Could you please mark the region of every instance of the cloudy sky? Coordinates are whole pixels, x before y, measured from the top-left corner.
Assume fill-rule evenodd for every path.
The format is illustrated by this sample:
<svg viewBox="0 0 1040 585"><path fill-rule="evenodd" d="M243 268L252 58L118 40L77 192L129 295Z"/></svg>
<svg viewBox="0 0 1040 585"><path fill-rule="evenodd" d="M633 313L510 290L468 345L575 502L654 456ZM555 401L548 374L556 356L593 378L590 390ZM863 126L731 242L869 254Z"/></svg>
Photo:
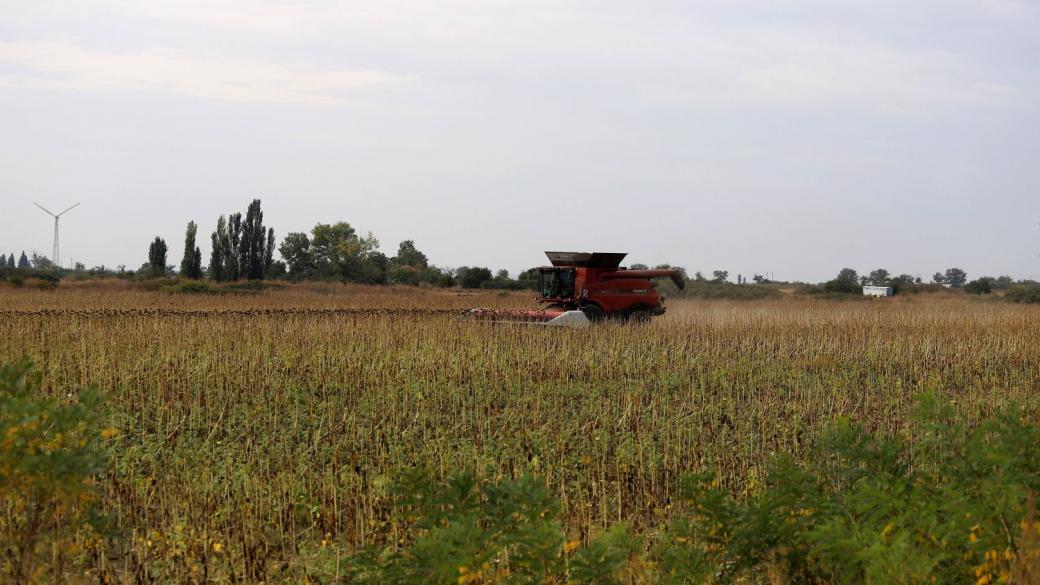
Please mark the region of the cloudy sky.
<svg viewBox="0 0 1040 585"><path fill-rule="evenodd" d="M776 278L822 280L844 266L927 275L953 265L969 271L1040 278L1040 3L1010 0L762 0L646 2L473 0L285 3L218 0L59 2L4 2L0 40L0 252L50 251L52 222L32 201L57 209L81 201L62 221L63 260L139 267L155 234L165 237L178 264L186 222L198 221L205 245L219 214L242 210L256 196L279 235L342 219L377 236L389 255L401 239L412 239L439 265L479 264L514 271L544 262L543 249L629 251L631 261L682 264L693 270L729 269L731 275L770 271Z"/></svg>

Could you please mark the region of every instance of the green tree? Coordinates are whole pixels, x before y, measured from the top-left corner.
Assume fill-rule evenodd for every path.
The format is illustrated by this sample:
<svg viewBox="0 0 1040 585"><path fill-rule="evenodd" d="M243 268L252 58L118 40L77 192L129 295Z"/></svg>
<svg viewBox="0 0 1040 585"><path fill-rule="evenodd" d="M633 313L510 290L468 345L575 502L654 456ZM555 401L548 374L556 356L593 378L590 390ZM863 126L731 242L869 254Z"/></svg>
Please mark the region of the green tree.
<svg viewBox="0 0 1040 585"><path fill-rule="evenodd" d="M12 269L16 268L16 261L14 257L13 253L8 256L7 263L7 267Z"/></svg>
<svg viewBox="0 0 1040 585"><path fill-rule="evenodd" d="M275 237L274 228L272 227L268 229L266 246L264 256L264 267L265 275L272 270L274 259L274 254L276 242ZM284 265L280 273L284 273Z"/></svg>
<svg viewBox="0 0 1040 585"><path fill-rule="evenodd" d="M859 281L860 279L856 271L850 268L843 268L838 274L836 278L823 284L823 291L830 293L862 294L862 286Z"/></svg>
<svg viewBox="0 0 1040 585"><path fill-rule="evenodd" d="M216 281L237 281L240 277L240 246L242 230L241 213L234 213L226 217L222 215L218 218L217 227L212 235L213 249L211 253L210 270L210 277Z"/></svg>
<svg viewBox="0 0 1040 585"><path fill-rule="evenodd" d="M164 275L166 271L167 245L162 238L156 236L155 240L149 245L148 260L148 266L152 275L157 276Z"/></svg>
<svg viewBox="0 0 1040 585"><path fill-rule="evenodd" d="M242 229L242 218L240 213L232 213L228 217L225 236L222 242L223 251L222 252L225 264L225 279L231 281L236 281L241 277L240 248Z"/></svg>
<svg viewBox="0 0 1040 585"><path fill-rule="evenodd" d="M728 277L728 271L722 270L714 270L712 274L713 274L713 281L720 283L727 281Z"/></svg>
<svg viewBox="0 0 1040 585"><path fill-rule="evenodd" d="M387 284L387 274L390 267L390 259L384 254L377 250L373 250L364 256L361 260L356 271L349 279L353 281L369 284Z"/></svg>
<svg viewBox="0 0 1040 585"><path fill-rule="evenodd" d="M290 276L297 278L312 275L315 269L315 263L311 248L311 243L307 234L300 232L293 232L286 235L279 247L280 254L288 266Z"/></svg>
<svg viewBox="0 0 1040 585"><path fill-rule="evenodd" d="M472 267L462 266L456 272L456 280L463 288L481 288L484 282L492 281L492 274L489 268L483 267Z"/></svg>
<svg viewBox="0 0 1040 585"><path fill-rule="evenodd" d="M267 270L265 278L270 279L284 279L287 275L287 268L285 263L281 261L272 261L272 262Z"/></svg>
<svg viewBox="0 0 1040 585"><path fill-rule="evenodd" d="M950 268L945 271L944 280L945 284L953 288L959 288L963 286L967 280L967 273L961 269L957 268Z"/></svg>
<svg viewBox="0 0 1040 585"><path fill-rule="evenodd" d="M190 221L187 226L183 256L180 267L180 274L186 278L193 279L198 279L202 277L201 256L201 252L195 243L197 228L195 221Z"/></svg>
<svg viewBox="0 0 1040 585"><path fill-rule="evenodd" d="M400 243L398 253L391 261L395 265L416 267L417 268L426 268L428 265L428 260L426 255L417 249L412 240L405 240Z"/></svg>
<svg viewBox="0 0 1040 585"><path fill-rule="evenodd" d="M45 256L33 252L30 260L32 267L38 270L48 270L54 267L53 262Z"/></svg>
<svg viewBox="0 0 1040 585"><path fill-rule="evenodd" d="M310 243L312 257L318 273L345 281L377 283L384 280L388 262L385 256L378 252L379 241L370 233L363 237L359 236L352 226L344 221L333 224L318 224L313 228Z"/></svg>
<svg viewBox="0 0 1040 585"><path fill-rule="evenodd" d="M990 279L985 277L983 277L967 283L964 287L965 292L978 295L991 293L992 289Z"/></svg>
<svg viewBox="0 0 1040 585"><path fill-rule="evenodd" d="M933 283L943 285L947 284L946 282L946 278L944 274L940 272L936 272L932 278Z"/></svg>
<svg viewBox="0 0 1040 585"><path fill-rule="evenodd" d="M1013 278L1007 275L1003 275L995 278L989 278L991 288L996 289L1002 290L1010 288L1015 282Z"/></svg>
<svg viewBox="0 0 1040 585"><path fill-rule="evenodd" d="M254 199L247 208L245 219L241 224L241 236L237 251L239 271L241 275L251 280L263 279L266 270L271 262L267 259L273 255L274 245L273 229L269 231L265 230L260 199Z"/></svg>
<svg viewBox="0 0 1040 585"><path fill-rule="evenodd" d="M859 279L857 272L853 269L847 267L840 270L835 280L846 281L853 284L857 284Z"/></svg>
<svg viewBox="0 0 1040 585"><path fill-rule="evenodd" d="M20 269L26 269L30 268L30 263L28 258L24 250L23 250L18 261L17 267Z"/></svg>
<svg viewBox="0 0 1040 585"><path fill-rule="evenodd" d="M888 270L881 268L879 268L872 271L869 276L869 283L875 286L888 286L890 283L890 274Z"/></svg>
<svg viewBox="0 0 1040 585"><path fill-rule="evenodd" d="M223 248L223 238L222 234L226 231L225 219L222 215L218 221L217 230L211 234L211 240L212 246L209 267L209 277L215 281L221 281L225 279Z"/></svg>
<svg viewBox="0 0 1040 585"><path fill-rule="evenodd" d="M531 268L524 271L519 274L517 279L523 288L534 290L538 290L539 276L540 274L538 268Z"/></svg>

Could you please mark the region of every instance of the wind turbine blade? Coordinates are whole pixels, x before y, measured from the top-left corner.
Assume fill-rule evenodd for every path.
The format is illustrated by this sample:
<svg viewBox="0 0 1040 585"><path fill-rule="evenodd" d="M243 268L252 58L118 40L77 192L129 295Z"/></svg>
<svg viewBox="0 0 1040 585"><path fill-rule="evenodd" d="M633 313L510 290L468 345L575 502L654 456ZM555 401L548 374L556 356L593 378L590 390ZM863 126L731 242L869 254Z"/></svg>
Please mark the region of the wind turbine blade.
<svg viewBox="0 0 1040 585"><path fill-rule="evenodd" d="M51 212L42 206L35 202L33 202L34 204L35 205L42 210L51 215L54 216L55 214Z"/></svg>
<svg viewBox="0 0 1040 585"><path fill-rule="evenodd" d="M81 204L78 201L77 203L73 205L61 212L56 215L59 217L63 215L67 212Z"/></svg>

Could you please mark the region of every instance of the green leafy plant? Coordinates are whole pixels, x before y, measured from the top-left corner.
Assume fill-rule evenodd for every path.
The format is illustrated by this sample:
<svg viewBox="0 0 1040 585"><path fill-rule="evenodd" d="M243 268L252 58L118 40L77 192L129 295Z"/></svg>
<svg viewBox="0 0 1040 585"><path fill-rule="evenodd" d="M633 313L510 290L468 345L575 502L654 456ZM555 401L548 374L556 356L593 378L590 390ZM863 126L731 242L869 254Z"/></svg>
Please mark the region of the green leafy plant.
<svg viewBox="0 0 1040 585"><path fill-rule="evenodd" d="M100 441L112 436L115 430L99 428L96 394L85 392L69 402L40 395L40 375L27 360L0 366L0 581L23 583L57 579L65 570L84 563L100 543L101 519L97 510L97 493L94 478L106 467Z"/></svg>
<svg viewBox="0 0 1040 585"><path fill-rule="evenodd" d="M827 431L815 453L802 463L783 456L772 461L763 490L745 499L735 498L708 475L692 476L684 487L686 512L668 527L657 550L662 574L671 582L726 582L751 575L777 581L856 583L996 582L1009 580L1015 570L1036 561L1022 554L1036 529L1026 510L1027 495L1040 489L1040 431L1011 410L970 428L954 416L951 409L931 396L919 398L912 443L879 437L844 419Z"/></svg>
<svg viewBox="0 0 1040 585"><path fill-rule="evenodd" d="M529 476L481 484L470 472L457 475L442 484L432 483L426 474L412 471L401 476L395 491L397 513L411 522L401 542L366 550L350 559L351 575L358 582L385 583L509 583L580 582L611 583L641 546L624 527L616 527L583 549L578 540L567 542L559 518L559 503L539 479Z"/></svg>
<svg viewBox="0 0 1040 585"><path fill-rule="evenodd" d="M1040 284L1032 283L1024 283L1011 286L1007 291L1005 298L1009 301L1019 303L1024 303L1033 304L1040 303Z"/></svg>

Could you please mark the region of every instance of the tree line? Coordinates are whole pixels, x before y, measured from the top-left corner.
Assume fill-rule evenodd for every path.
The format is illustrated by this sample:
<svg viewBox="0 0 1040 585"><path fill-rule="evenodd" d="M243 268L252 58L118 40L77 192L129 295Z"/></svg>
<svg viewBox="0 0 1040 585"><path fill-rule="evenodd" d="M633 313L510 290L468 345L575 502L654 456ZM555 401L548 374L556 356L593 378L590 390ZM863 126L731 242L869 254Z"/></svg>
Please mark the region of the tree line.
<svg viewBox="0 0 1040 585"><path fill-rule="evenodd" d="M196 280L207 279L217 282L232 282L244 279L332 280L370 284L394 284L517 290L537 288L538 274L535 268L524 271L514 280L505 269L492 272L488 267L464 266L453 269L434 266L412 240L400 241L396 255L389 257L380 251L380 241L370 232L361 234L348 222L318 223L308 232L290 232L277 244L274 227L266 227L260 199L253 199L243 214L239 212L219 216L211 236L211 250L208 265L203 266L201 249L197 244L198 227L194 220L187 223L182 257L178 268L168 264L169 247L161 236L156 236L149 244L147 260L135 273L121 266L114 272L102 266L88 270L78 262L73 272L102 276L110 275L148 277L173 276ZM861 294L864 285L891 286L898 292L925 285L920 278L905 273L896 275L881 267L861 276L853 268L843 268L836 277L819 285L820 292ZM969 282L966 271L955 267L934 273L931 284L982 294L1011 287L1016 282L1010 276L982 277ZM44 256L33 253L30 258L23 250L16 262L14 254L0 255L0 271L29 270L56 272L53 263ZM684 267L658 263L654 269L678 268L687 281L704 285L731 285L728 270L713 269L710 278L698 271L690 278ZM760 285L774 283L769 279L756 273L750 281ZM751 284L741 273L736 276L736 285ZM637 262L629 267L634 270L651 268ZM282 260L274 259L276 249Z"/></svg>
<svg viewBox="0 0 1040 585"><path fill-rule="evenodd" d="M13 253L6 256L0 254L0 267L5 267L9 269L29 269L33 267L24 250L20 254L20 258L16 261Z"/></svg>
<svg viewBox="0 0 1040 585"><path fill-rule="evenodd" d="M518 289L530 287L536 278L529 270L525 278L513 280L505 269L493 274L489 268L464 266L454 269L435 267L411 239L400 242L396 255L389 257L380 251L380 242L371 232L360 234L349 222L318 223L308 232L290 232L277 245L274 227L265 227L260 199L254 199L245 212L220 216L211 235L212 248L208 265L203 267L201 251L196 242L198 227L193 220L187 225L182 259L178 270L168 263L168 245L159 235L149 244L148 259L137 272L142 276L179 276L190 279L208 279L218 282L231 282L243 279L331 280L371 284L398 284L448 287L459 285L468 288ZM276 260L273 253L277 250L282 260Z"/></svg>

